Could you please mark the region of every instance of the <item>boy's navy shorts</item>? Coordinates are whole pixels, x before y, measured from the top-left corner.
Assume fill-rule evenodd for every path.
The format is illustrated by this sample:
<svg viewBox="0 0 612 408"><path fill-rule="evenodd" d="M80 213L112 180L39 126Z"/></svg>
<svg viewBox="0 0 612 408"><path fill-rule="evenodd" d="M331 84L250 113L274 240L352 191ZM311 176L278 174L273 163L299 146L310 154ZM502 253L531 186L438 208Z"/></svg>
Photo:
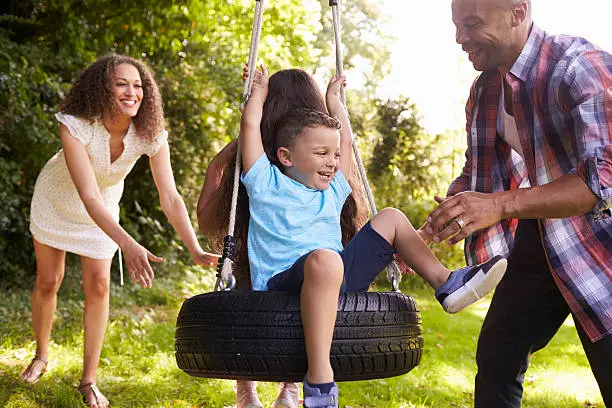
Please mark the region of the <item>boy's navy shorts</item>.
<svg viewBox="0 0 612 408"><path fill-rule="evenodd" d="M378 275L391 261L396 252L395 248L370 226L370 221L361 228L340 254L344 264L344 278L340 293L351 292L365 292ZM304 265L307 258L313 251L302 256L288 269L272 277L267 284L270 291L285 291L300 293L304 277Z"/></svg>

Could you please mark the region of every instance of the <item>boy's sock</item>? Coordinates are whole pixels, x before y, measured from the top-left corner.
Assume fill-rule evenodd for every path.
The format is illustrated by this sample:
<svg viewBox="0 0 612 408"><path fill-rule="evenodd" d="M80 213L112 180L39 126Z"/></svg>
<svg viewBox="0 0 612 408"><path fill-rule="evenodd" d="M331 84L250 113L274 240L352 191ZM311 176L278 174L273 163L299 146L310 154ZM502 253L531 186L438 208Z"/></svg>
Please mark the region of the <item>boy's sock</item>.
<svg viewBox="0 0 612 408"><path fill-rule="evenodd" d="M437 299L448 313L455 313L470 305L485 296L494 289L505 274L507 263L506 259L500 256L496 256L486 262L478 265L465 267L452 272L447 281L441 287L436 290L435 295Z"/></svg>
<svg viewBox="0 0 612 408"><path fill-rule="evenodd" d="M304 408L338 408L338 388L335 382L320 384L311 384L304 378L303 386L304 400Z"/></svg>
<svg viewBox="0 0 612 408"><path fill-rule="evenodd" d="M308 386L312 388L313 387L318 388L321 392L323 394L328 394L332 388L337 383L333 382L326 383L320 384L315 384L311 383L306 380L304 381L308 383Z"/></svg>

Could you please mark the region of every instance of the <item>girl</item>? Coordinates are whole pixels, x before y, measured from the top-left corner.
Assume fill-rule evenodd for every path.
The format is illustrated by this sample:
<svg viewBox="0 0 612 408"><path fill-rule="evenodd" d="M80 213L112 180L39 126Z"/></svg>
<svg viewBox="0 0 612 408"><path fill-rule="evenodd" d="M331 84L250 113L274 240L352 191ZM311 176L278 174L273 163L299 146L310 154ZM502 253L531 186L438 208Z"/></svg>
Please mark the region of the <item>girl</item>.
<svg viewBox="0 0 612 408"><path fill-rule="evenodd" d="M286 113L299 108L307 108L324 112L328 112L324 96L313 77L301 69L280 70L270 77L268 95L265 101L260 129L265 151L271 161L276 160L275 143L275 136L280 120ZM224 148L211 162L208 168L203 188L198 203L198 219L200 231L213 239L222 248L222 239L227 233L232 192L237 140L233 141ZM237 242L237 254L235 262L235 272L238 290L250 290L251 286L246 242L249 222L249 201L242 183L239 190L235 235ZM342 240L344 244L348 243L367 219L365 208L365 200L360 188L353 188L353 192L347 199L341 212ZM237 381L237 408L255 408L264 407L258 399L254 381ZM299 393L297 385L292 383L281 383L280 393L274 404L275 408L298 407ZM358 175L356 170L348 181L357 180ZM248 68L244 67L243 78L248 78Z"/></svg>
<svg viewBox="0 0 612 408"><path fill-rule="evenodd" d="M35 357L19 377L26 383L36 383L45 372L48 360L48 349L58 291L64 275L65 251L80 254L85 302L83 322L84 326L84 352L83 373L78 389L88 407L109 407L108 401L94 383L108 317L111 260L118 247L123 253L130 278L147 288L151 286L154 275L150 262L163 261L137 242L119 225L119 202L123 189L123 181L141 155L147 154L164 213L189 250L195 263L208 266L216 264L217 256L203 251L197 240L184 203L177 191L172 172L160 94L152 74L142 62L126 56L110 55L99 59L82 72L63 101L56 117L60 124L61 150L47 162L37 179L31 205L30 229L32 233L37 264L36 280L32 298L32 317L37 346Z"/></svg>

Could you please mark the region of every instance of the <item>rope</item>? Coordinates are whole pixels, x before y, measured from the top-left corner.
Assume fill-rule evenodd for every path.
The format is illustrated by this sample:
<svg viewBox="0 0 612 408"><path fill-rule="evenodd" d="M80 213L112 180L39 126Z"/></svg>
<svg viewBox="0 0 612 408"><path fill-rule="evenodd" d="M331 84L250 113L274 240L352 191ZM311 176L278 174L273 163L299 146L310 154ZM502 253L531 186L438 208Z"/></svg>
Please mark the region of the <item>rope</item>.
<svg viewBox="0 0 612 408"><path fill-rule="evenodd" d="M224 239L224 248L221 260L219 261L217 269L217 278L214 291L234 289L236 283L235 278L232 273L232 264L235 259L236 253L236 242L234 236L237 203L240 179L241 157L241 146L238 142L236 157L236 161L234 171L234 181L228 231L228 235ZM243 94L242 111L250 96L256 68L256 64L262 28L263 13L264 7L264 0L256 0L250 47L248 60L249 74L248 80L244 82Z"/></svg>
<svg viewBox="0 0 612 408"><path fill-rule="evenodd" d="M340 0L330 0L329 4L332 8L336 58L336 76L343 76L343 67L340 32L340 17L339 6ZM365 168L354 136L352 146L361 180L366 194L372 215L373 216L377 214L377 210L372 191L368 181ZM392 261L387 268L387 276L392 285L392 290L399 293L399 283L401 279L401 273L396 263ZM348 111L345 98L344 89L341 89L341 99L348 117ZM350 130L352 134L352 129L348 129Z"/></svg>
<svg viewBox="0 0 612 408"><path fill-rule="evenodd" d="M256 65L259 46L262 27L264 0L256 0L256 5L255 10L253 27L252 28L251 41L248 60L249 74L248 80L244 82L243 95L243 107L250 95L256 69L257 69Z"/></svg>

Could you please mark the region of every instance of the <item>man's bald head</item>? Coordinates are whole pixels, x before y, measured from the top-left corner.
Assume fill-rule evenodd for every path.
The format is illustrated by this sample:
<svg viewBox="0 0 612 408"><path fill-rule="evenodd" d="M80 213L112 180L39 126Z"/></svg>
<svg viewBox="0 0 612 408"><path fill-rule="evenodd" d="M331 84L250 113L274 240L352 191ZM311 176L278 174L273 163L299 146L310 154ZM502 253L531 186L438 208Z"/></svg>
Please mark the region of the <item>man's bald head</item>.
<svg viewBox="0 0 612 408"><path fill-rule="evenodd" d="M468 55L476 70L481 71L497 68L503 71L509 70L521 51L528 38L531 23L530 0L453 0L451 5L453 22L456 27L456 40Z"/></svg>
<svg viewBox="0 0 612 408"><path fill-rule="evenodd" d="M519 4L524 1L528 4L528 8L531 9L531 0L497 0L503 8L508 9L509 9Z"/></svg>
<svg viewBox="0 0 612 408"><path fill-rule="evenodd" d="M475 3L479 3L483 5L487 4L486 5L494 7L499 7L505 10L510 10L522 3L526 3L527 7L528 14L531 15L531 0L475 0ZM459 0L452 0L452 7L454 8L457 3L463 3Z"/></svg>

